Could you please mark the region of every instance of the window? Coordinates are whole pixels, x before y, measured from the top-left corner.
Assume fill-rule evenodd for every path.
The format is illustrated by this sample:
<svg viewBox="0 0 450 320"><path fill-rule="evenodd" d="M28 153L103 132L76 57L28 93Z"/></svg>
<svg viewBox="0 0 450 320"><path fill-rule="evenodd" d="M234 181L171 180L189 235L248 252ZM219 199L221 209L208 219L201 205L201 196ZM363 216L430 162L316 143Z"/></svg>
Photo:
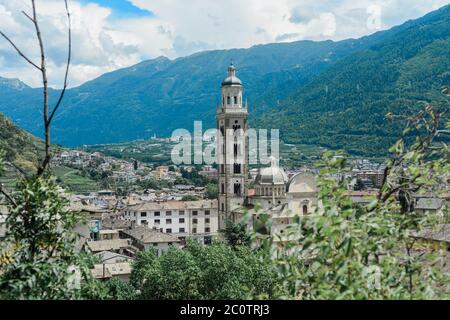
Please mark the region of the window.
<svg viewBox="0 0 450 320"><path fill-rule="evenodd" d="M241 164L234 164L234 174L241 174Z"/></svg>
<svg viewBox="0 0 450 320"><path fill-rule="evenodd" d="M172 223L172 219L166 219L166 224L171 224Z"/></svg>
<svg viewBox="0 0 450 320"><path fill-rule="evenodd" d="M221 206L221 211L224 211L225 210L224 205L224 203L222 203Z"/></svg>
<svg viewBox="0 0 450 320"><path fill-rule="evenodd" d="M161 216L160 215L160 212L156 211L155 213L154 211L154 216L157 217Z"/></svg>
<svg viewBox="0 0 450 320"><path fill-rule="evenodd" d="M209 218L205 218L205 223L210 223L210 219Z"/></svg>
<svg viewBox="0 0 450 320"><path fill-rule="evenodd" d="M227 98L227 105L230 105L231 104L231 100L229 96Z"/></svg>
<svg viewBox="0 0 450 320"><path fill-rule="evenodd" d="M221 193L224 194L225 194L225 186L223 182L221 185Z"/></svg>
<svg viewBox="0 0 450 320"><path fill-rule="evenodd" d="M181 233L185 233L185 228L180 228L179 231Z"/></svg>
<svg viewBox="0 0 450 320"><path fill-rule="evenodd" d="M166 233L170 234L171 232L172 234L172 229L168 228L170 229L166 229Z"/></svg>
<svg viewBox="0 0 450 320"><path fill-rule="evenodd" d="M193 234L196 234L197 232L197 228L193 228L192 231Z"/></svg>
<svg viewBox="0 0 450 320"><path fill-rule="evenodd" d="M192 214L193 216L197 216L198 215L198 211L193 211Z"/></svg>
<svg viewBox="0 0 450 320"><path fill-rule="evenodd" d="M172 211L166 211L166 216L171 216L172 215Z"/></svg>
<svg viewBox="0 0 450 320"><path fill-rule="evenodd" d="M210 215L210 210L205 210L205 215Z"/></svg>
<svg viewBox="0 0 450 320"><path fill-rule="evenodd" d="M235 183L234 186L234 194L239 195L241 194L241 184L239 183Z"/></svg>
<svg viewBox="0 0 450 320"><path fill-rule="evenodd" d="M153 243L153 246L156 247L158 246L158 243Z"/></svg>
<svg viewBox="0 0 450 320"><path fill-rule="evenodd" d="M234 104L237 105L238 104L238 100L237 96L234 96Z"/></svg>
<svg viewBox="0 0 450 320"><path fill-rule="evenodd" d="M147 212L141 212L141 217L147 217Z"/></svg>
<svg viewBox="0 0 450 320"><path fill-rule="evenodd" d="M184 218L180 218L179 221L179 223L184 223L185 221L185 219Z"/></svg>
<svg viewBox="0 0 450 320"><path fill-rule="evenodd" d="M223 164L221 164L221 168L220 172L223 173L225 173L225 165Z"/></svg>
<svg viewBox="0 0 450 320"><path fill-rule="evenodd" d="M193 219L193 224L197 224L198 223L198 219L194 218L196 219Z"/></svg>
<svg viewBox="0 0 450 320"><path fill-rule="evenodd" d="M184 210L180 210L179 213L179 215L184 215L185 213L185 211Z"/></svg>
<svg viewBox="0 0 450 320"><path fill-rule="evenodd" d="M209 233L210 232L210 228L208 227L206 228L205 229L205 233Z"/></svg>
<svg viewBox="0 0 450 320"><path fill-rule="evenodd" d="M303 215L307 215L308 213L308 206L307 205L303 205Z"/></svg>
<svg viewBox="0 0 450 320"><path fill-rule="evenodd" d="M159 219L155 219L157 220L154 220L154 224L160 225L158 224L160 224L160 220Z"/></svg>

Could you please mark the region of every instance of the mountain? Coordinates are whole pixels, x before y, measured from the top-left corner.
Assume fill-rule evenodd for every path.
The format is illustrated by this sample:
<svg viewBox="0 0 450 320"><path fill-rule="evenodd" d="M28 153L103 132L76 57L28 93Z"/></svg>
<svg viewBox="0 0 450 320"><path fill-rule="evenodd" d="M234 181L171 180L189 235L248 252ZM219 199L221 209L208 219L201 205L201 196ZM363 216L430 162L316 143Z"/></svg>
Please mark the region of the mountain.
<svg viewBox="0 0 450 320"><path fill-rule="evenodd" d="M54 142L69 146L127 141L151 136L155 133L159 135L170 135L173 130L179 128L191 129L195 120L204 120L204 126L215 127L215 107L220 97L220 84L226 74L226 70L231 60L238 66L239 76L245 83L245 92L251 108L252 117L262 113L266 107L275 104L290 92L325 70L341 59L381 41L390 32L385 32L355 40L351 39L339 42L327 41L320 42L302 41L291 43L260 45L247 49L220 50L203 52L187 57L172 60L162 57L106 74L77 88L69 90L54 123ZM0 102L0 110L10 117L19 125L37 136L43 136L40 115L41 90L23 87L19 90L0 84L0 91L3 98ZM50 95L53 100L57 97L57 91L53 90Z"/></svg>
<svg viewBox="0 0 450 320"><path fill-rule="evenodd" d="M17 166L28 172L33 171L37 168L39 151L40 153L43 149L43 145L42 141L25 132L14 125L13 122L1 113L0 114L0 150L6 151L6 160L13 163ZM2 83L1 78L0 83ZM18 82L14 84L19 84Z"/></svg>
<svg viewBox="0 0 450 320"><path fill-rule="evenodd" d="M149 137L153 135L170 135L175 128L192 129L194 120L203 120L204 128L215 127L215 107L220 97L220 85L231 59L238 68L238 75L244 82L250 109L252 126L280 127L282 138L288 142L324 145L332 148L343 147L355 154L381 154L398 133L396 126L385 122L384 115L389 110L397 111L417 107L417 100L440 100L438 87L448 81L448 47L450 5L419 19L408 22L400 26L359 39L351 39L338 42L328 41L317 42L309 41L263 45L242 49L208 51L173 60L162 57L106 74L79 87L69 90L54 123L53 142L69 146L119 142ZM21 126L37 136L42 136L40 105L41 90L22 86L3 85L0 81L0 110ZM51 90L51 99L56 99L58 90Z"/></svg>
<svg viewBox="0 0 450 320"><path fill-rule="evenodd" d="M416 21L408 23L398 32L369 48L342 59L301 87L288 98L281 102L279 106L268 111L256 121L256 125L280 128L283 141L290 143L304 143L342 149L357 155L384 155L389 147L399 135L403 124L387 122L385 115L389 112L400 114L410 114L423 107L424 103L432 103L439 107L449 109L449 99L441 93L442 87L450 84L450 6L447 6Z"/></svg>

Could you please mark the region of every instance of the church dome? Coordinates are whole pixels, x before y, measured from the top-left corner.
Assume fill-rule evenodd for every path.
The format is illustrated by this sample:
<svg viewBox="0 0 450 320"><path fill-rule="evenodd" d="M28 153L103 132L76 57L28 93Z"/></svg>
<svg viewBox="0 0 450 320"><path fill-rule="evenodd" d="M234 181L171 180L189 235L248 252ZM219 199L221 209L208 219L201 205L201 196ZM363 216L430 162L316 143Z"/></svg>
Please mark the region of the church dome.
<svg viewBox="0 0 450 320"><path fill-rule="evenodd" d="M290 193L315 193L318 191L317 186L316 179L314 175L310 173L306 172L301 172L303 173L299 173L292 177L287 185L287 192Z"/></svg>
<svg viewBox="0 0 450 320"><path fill-rule="evenodd" d="M222 82L222 86L238 85L242 86L242 82L236 75L236 69L233 64L231 64L228 69L228 76Z"/></svg>
<svg viewBox="0 0 450 320"><path fill-rule="evenodd" d="M282 185L287 184L288 178L284 170L278 166L278 164L275 158L271 156L271 167L261 168L258 174L255 179L255 183L260 185L263 184L278 185Z"/></svg>

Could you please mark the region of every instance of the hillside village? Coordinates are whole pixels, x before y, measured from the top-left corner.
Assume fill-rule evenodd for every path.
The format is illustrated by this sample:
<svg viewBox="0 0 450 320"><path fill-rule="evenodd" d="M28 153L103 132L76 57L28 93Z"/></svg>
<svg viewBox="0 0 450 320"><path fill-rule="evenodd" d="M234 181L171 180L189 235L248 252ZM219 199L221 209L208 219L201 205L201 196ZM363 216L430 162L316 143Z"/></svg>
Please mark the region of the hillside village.
<svg viewBox="0 0 450 320"><path fill-rule="evenodd" d="M98 279L118 278L127 281L132 271L132 263L139 251L154 250L160 255L173 246L182 248L188 239L195 239L206 245L221 237L225 219L239 220L249 214L248 228L252 230L253 222L258 219L261 213L257 208L269 213L273 220L271 234L282 238L284 231L294 220L296 216L307 216L321 209L316 181L319 171L313 164L301 167L282 168L274 157L269 167L249 167L244 163L244 168L234 165L234 170L229 171L227 165L213 166L208 165L196 166L148 163L134 159L128 160L84 150L65 149L53 155L50 164L50 169L71 168L99 182L95 189L79 193L71 191L68 195L71 210L78 212L87 219L87 223L78 226L76 230L79 235L78 248L90 252L99 258L102 263L94 266L92 273ZM335 177L347 181L348 194L355 206L369 204L371 196L376 196L384 182L385 166L366 159L350 159L352 170L343 177ZM439 199L431 195L415 195L415 210L424 214L439 214L448 203L450 195ZM177 140L153 137L149 146L142 142L126 153L137 154L157 143L160 152L162 144L172 145ZM235 71L233 65L229 69L229 77L222 84L223 96L227 95L228 87L234 88L236 82L241 87L240 80L234 75ZM428 240L449 244L448 225L436 239L435 234L424 236ZM7 232L4 225L8 212L4 205L0 205L1 212L0 225L0 241ZM119 152L125 152L124 147L119 147ZM227 202L234 198L239 202ZM227 107L224 99L223 111ZM231 108L242 108L238 105ZM230 189L227 184L235 187Z"/></svg>
<svg viewBox="0 0 450 320"><path fill-rule="evenodd" d="M263 114L257 123L265 125L270 120L283 128L287 143L281 141L281 153L272 152L267 163L252 164L249 158L253 151L247 132L251 128L250 115L252 110L244 93L245 83L238 75L238 68L231 62L215 93L217 102L205 116L209 122L215 122L217 135L204 138L207 142L213 142L217 148L214 154L217 161L213 164L174 164L170 151L183 139L179 137L153 137L147 140L76 147L53 147L47 144L47 160L49 176L53 176L65 202L62 206L83 219L69 227L76 233L75 252L95 257L88 273L103 283L116 278L129 284L131 275L141 254L153 252L156 259L177 248L184 253L191 240L203 248L211 248L217 241L223 243L230 228L242 228L240 236L249 238L247 248L252 250L255 243L269 244L270 249L286 249L286 256L316 244L298 242L299 238L293 238L292 226L304 232L299 221L318 219L328 210L330 216L337 215L338 210L370 215L376 206L380 206L382 195L389 184L389 163L383 153L378 153L380 144L390 141L399 128L387 127L383 141L378 142L376 136L361 128L346 136L338 125L324 136L325 126L308 121L299 123L291 119L285 123L285 115L275 110ZM411 216L445 218L450 204L450 181L444 179L438 186L425 182L416 190L405 192L401 187L392 189L383 203ZM420 232L405 231L402 237L415 240L407 252L419 256L424 252L440 252L450 267L450 224L446 221L436 225L434 229L426 228ZM0 190L14 191L16 178L11 179L12 173L27 175L16 163L14 157L33 168L43 143L27 134L19 146L6 144L8 185L0 184ZM0 196L0 246L12 231L7 228L7 220L20 205L13 208L14 198L4 192ZM329 157L335 164L342 160L342 171L324 170L324 164L317 161L330 149L337 150L339 146L346 146L349 150L345 156L338 152ZM36 152L30 161L20 158L20 148L25 148L28 139L32 139ZM416 174L411 183L422 178L422 172L401 163L399 179L405 185L402 174L409 170ZM334 234L342 233L345 239L349 219L345 217L334 226ZM344 209L327 206L327 198L331 199L337 193L336 207L342 205ZM331 181L327 194L322 179L324 174ZM343 121L347 116L343 112L329 123ZM309 109L303 115L307 120L316 116ZM297 105L289 100L287 107L297 112ZM0 266L8 263L8 257L0 256ZM319 103L313 87L310 100ZM378 262L379 256L371 257L368 253L365 264L371 259ZM328 234L324 231L319 240L326 242ZM319 223L310 229L327 229ZM350 239L345 245L350 253L352 244ZM321 87L323 79L317 78L317 86ZM236 249L233 244L227 243L231 251ZM331 67L327 74L335 75ZM325 122L327 117L321 116L320 121ZM340 82L338 75L332 81ZM12 122L2 120L12 127ZM415 154L404 156L414 158Z"/></svg>

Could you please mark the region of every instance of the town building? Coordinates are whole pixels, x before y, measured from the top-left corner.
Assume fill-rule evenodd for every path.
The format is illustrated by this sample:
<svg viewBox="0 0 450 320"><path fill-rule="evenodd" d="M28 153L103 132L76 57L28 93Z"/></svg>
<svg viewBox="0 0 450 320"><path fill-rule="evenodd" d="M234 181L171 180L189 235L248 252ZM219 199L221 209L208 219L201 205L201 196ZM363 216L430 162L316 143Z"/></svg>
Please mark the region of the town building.
<svg viewBox="0 0 450 320"><path fill-rule="evenodd" d="M170 234L164 233L158 230L149 228L144 225L132 229L126 230L121 231L121 237L132 241L132 245L137 248L141 251L145 251L154 250L157 254L159 256L164 252L168 250L171 246L181 247L181 241L176 237Z"/></svg>
<svg viewBox="0 0 450 320"><path fill-rule="evenodd" d="M151 229L156 229L162 232L176 236L183 242L188 238L195 238L205 243L210 243L214 237L218 236L219 224L217 200L201 200L197 201L177 201L155 202L145 202L127 207L124 212L124 218L130 221L134 221L137 226L144 225Z"/></svg>

